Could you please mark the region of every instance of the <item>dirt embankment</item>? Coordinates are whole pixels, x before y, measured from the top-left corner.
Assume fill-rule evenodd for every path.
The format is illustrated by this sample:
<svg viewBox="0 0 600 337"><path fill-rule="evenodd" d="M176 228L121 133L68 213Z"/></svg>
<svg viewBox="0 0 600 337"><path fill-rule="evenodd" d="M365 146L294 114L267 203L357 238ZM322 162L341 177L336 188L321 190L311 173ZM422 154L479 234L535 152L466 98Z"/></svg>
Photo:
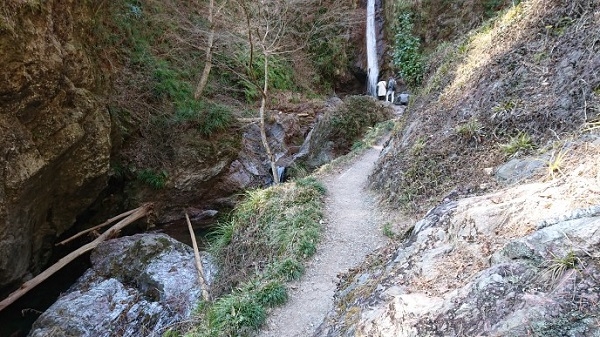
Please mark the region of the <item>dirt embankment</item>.
<svg viewBox="0 0 600 337"><path fill-rule="evenodd" d="M505 11L497 18L433 55L425 85L409 108L404 127L392 139L385 155L379 163L371 179L372 185L381 192L387 201L421 213L451 190L457 188L458 193L473 193L490 180L485 169L494 167L507 160L508 155L516 155L551 149L569 138L587 123L595 121L600 110L600 78L597 71L600 67L600 25L598 21L599 4L595 1L581 0L568 2L532 0L526 1ZM506 152L513 146L523 146L514 153Z"/></svg>

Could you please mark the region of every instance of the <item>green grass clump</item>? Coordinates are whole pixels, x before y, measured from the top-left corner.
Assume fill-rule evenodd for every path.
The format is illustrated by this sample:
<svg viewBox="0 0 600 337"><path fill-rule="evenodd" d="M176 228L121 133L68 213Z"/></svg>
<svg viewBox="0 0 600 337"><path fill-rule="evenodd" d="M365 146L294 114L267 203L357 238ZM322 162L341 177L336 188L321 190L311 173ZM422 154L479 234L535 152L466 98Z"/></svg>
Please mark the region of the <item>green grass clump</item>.
<svg viewBox="0 0 600 337"><path fill-rule="evenodd" d="M266 312L264 307L254 298L247 293L238 291L217 300L211 307L207 316L209 324L213 331L219 331L218 335L223 336L236 336L249 334L253 330L259 328L266 318Z"/></svg>
<svg viewBox="0 0 600 337"><path fill-rule="evenodd" d="M463 139L468 141L472 140L477 143L481 142L484 135L484 128L482 124L478 120L474 118L470 118L467 122L459 125L455 128L455 132Z"/></svg>
<svg viewBox="0 0 600 337"><path fill-rule="evenodd" d="M503 152L508 156L513 156L533 150L535 146L530 136L526 133L519 133L517 136L511 137L508 143L500 145Z"/></svg>
<svg viewBox="0 0 600 337"><path fill-rule="evenodd" d="M246 52L239 52L235 61L239 65L245 65L245 71L247 77L242 78L237 81L243 92L247 102L251 102L255 101L261 97L261 92L264 80L264 65L265 59L263 55L256 55L252 58L253 62L252 66L247 66L250 62L250 54ZM272 56L268 58L268 82L269 90L290 90L294 88L293 69L290 63L278 56Z"/></svg>
<svg viewBox="0 0 600 337"><path fill-rule="evenodd" d="M142 182L150 186L155 189L161 189L165 187L168 177L166 171L162 171L158 172L154 170L150 169L143 169L137 173L137 179Z"/></svg>
<svg viewBox="0 0 600 337"><path fill-rule="evenodd" d="M265 307L273 307L278 306L283 304L287 301L288 297L287 290L284 285L284 284L279 281L270 281L270 282L261 287L255 294L258 303Z"/></svg>
<svg viewBox="0 0 600 337"><path fill-rule="evenodd" d="M210 251L217 257L220 267L218 280L213 286L213 292L217 297L214 303L204 303L198 310L200 325L187 336L249 336L263 324L268 308L283 304L287 299L286 282L300 278L304 272L304 261L315 253L320 236L323 203L322 198L326 190L318 180L312 177L307 177L288 183L276 185L266 189L247 192L245 199L234 210L229 221L221 224L211 237Z"/></svg>
<svg viewBox="0 0 600 337"><path fill-rule="evenodd" d="M544 269L544 275L547 281L547 285L551 286L559 282L568 270L580 271L579 267L583 264L582 260L578 257L576 253L571 249L563 256L558 256L552 253L552 260L547 261L546 265Z"/></svg>
<svg viewBox="0 0 600 337"><path fill-rule="evenodd" d="M564 167L565 160L568 150L561 150L557 153L555 152L547 163L548 175L550 177L553 179L556 178L556 175L564 175L563 171Z"/></svg>
<svg viewBox="0 0 600 337"><path fill-rule="evenodd" d="M304 271L304 267L297 259L288 258L283 261L277 262L272 265L272 269L269 273L269 275L278 279L282 279L286 281L290 281L299 279L303 275Z"/></svg>
<svg viewBox="0 0 600 337"><path fill-rule="evenodd" d="M273 280L260 283L251 280L239 288L227 295L220 297L213 303L209 304L203 303L200 309L203 319L197 329L186 334L189 337L230 336L250 336L263 324L266 318L267 308L272 308L280 305L286 302L288 298L287 290L284 284L279 281Z"/></svg>
<svg viewBox="0 0 600 337"><path fill-rule="evenodd" d="M391 239L394 239L398 236L393 230L390 223L385 223L382 229L382 231L383 235Z"/></svg>

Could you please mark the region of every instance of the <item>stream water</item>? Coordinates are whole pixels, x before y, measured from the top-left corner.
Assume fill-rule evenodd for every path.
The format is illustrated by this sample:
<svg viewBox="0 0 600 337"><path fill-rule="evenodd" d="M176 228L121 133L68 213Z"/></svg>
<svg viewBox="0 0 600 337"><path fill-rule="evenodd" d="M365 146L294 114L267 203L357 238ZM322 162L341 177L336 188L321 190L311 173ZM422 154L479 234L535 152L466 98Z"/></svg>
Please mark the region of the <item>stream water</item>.
<svg viewBox="0 0 600 337"><path fill-rule="evenodd" d="M375 0L368 0L367 7L366 30L366 44L367 54L368 76L368 86L367 91L371 96L376 96L376 87L379 75L379 69L377 51L377 44L375 20Z"/></svg>

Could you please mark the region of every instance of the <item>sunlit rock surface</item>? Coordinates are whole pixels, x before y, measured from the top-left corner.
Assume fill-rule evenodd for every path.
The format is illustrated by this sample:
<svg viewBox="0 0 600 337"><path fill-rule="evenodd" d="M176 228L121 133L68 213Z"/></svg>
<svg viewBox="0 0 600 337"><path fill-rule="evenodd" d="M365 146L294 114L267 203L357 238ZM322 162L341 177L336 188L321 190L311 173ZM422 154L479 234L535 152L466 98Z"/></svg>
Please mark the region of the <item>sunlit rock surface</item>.
<svg viewBox="0 0 600 337"><path fill-rule="evenodd" d="M194 260L194 255L191 248L163 234L140 234L132 236L111 240L101 244L91 255L92 266L65 295L61 297L45 312L36 321L29 335L33 337L52 336L147 336L154 332L159 335L174 324L189 319L190 315L201 299L201 292ZM204 274L209 284L213 281L215 271L209 257L203 256Z"/></svg>

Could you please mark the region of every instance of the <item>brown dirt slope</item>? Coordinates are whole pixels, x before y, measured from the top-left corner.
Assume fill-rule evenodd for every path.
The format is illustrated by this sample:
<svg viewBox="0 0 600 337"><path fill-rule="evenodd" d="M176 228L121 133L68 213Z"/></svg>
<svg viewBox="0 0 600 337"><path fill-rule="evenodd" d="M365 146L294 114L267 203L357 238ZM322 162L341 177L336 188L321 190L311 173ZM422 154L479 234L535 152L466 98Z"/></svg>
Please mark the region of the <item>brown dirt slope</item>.
<svg viewBox="0 0 600 337"><path fill-rule="evenodd" d="M451 45L443 45L431 58L425 85L412 102L401 128L393 137L370 179L372 186L377 189L388 202L420 212L454 188L461 192L476 192L482 183L491 180L484 170L502 163L508 158L501 146L516 141L519 137L530 138L536 151L543 151L578 134L585 126L597 120L600 108L600 5L597 1L579 0L566 2L557 0L530 0L510 8L477 30ZM524 154L528 151L519 151L516 155Z"/></svg>

